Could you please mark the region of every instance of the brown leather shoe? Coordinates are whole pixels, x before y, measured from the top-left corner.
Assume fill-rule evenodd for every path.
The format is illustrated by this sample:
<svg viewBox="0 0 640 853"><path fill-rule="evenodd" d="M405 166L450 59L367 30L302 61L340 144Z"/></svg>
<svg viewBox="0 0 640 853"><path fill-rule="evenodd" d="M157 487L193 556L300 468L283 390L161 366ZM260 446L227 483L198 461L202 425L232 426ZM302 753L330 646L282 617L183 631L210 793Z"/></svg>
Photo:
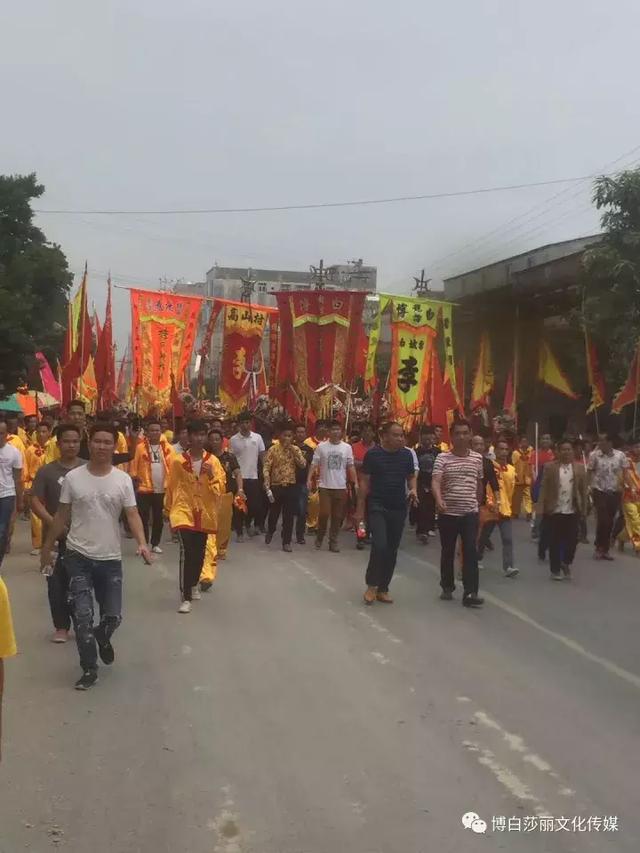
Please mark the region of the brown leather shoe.
<svg viewBox="0 0 640 853"><path fill-rule="evenodd" d="M377 601L390 604L395 602L389 594L388 592L378 592L376 596Z"/></svg>
<svg viewBox="0 0 640 853"><path fill-rule="evenodd" d="M367 605L371 605L375 602L377 595L377 588L373 587L368 587L363 596L364 603Z"/></svg>

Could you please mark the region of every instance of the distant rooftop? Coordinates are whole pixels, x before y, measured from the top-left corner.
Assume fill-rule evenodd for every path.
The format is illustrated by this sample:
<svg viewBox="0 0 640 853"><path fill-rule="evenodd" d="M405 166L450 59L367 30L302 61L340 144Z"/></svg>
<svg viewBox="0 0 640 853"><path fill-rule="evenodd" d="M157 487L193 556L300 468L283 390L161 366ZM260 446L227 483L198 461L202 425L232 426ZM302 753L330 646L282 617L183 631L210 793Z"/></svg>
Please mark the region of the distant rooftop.
<svg viewBox="0 0 640 853"><path fill-rule="evenodd" d="M549 244L444 279L446 299L457 300L507 287L513 290L526 290L534 288L557 287L574 283L579 267L579 258L587 248L602 241L602 233Z"/></svg>

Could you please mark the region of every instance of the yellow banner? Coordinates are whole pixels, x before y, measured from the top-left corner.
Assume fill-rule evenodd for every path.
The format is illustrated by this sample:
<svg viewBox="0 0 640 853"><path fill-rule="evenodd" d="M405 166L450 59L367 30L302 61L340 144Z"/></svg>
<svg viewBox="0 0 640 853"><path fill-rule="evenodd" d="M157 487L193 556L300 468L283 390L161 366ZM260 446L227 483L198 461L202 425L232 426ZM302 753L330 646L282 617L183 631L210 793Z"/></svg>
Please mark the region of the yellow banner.
<svg viewBox="0 0 640 853"><path fill-rule="evenodd" d="M435 332L437 328L438 316L442 303L424 299L399 296L390 297L392 308L392 323L401 323L416 327L428 326Z"/></svg>
<svg viewBox="0 0 640 853"><path fill-rule="evenodd" d="M394 322L392 326L392 354L389 385L389 394L393 416L409 430L414 424L423 420L426 405L427 385L431 360L432 345L436 334L435 330L428 325L417 327L410 324Z"/></svg>
<svg viewBox="0 0 640 853"><path fill-rule="evenodd" d="M453 304L441 304L441 310L445 363L445 381L448 380L455 398L458 402L460 409L463 410L463 404L457 386L453 341L453 324L452 320Z"/></svg>
<svg viewBox="0 0 640 853"><path fill-rule="evenodd" d="M369 337L365 373L365 388L368 390L372 388L375 383L375 358L380 337L381 319L383 313L389 303L391 297L381 294L379 298L378 307L378 311L371 329Z"/></svg>

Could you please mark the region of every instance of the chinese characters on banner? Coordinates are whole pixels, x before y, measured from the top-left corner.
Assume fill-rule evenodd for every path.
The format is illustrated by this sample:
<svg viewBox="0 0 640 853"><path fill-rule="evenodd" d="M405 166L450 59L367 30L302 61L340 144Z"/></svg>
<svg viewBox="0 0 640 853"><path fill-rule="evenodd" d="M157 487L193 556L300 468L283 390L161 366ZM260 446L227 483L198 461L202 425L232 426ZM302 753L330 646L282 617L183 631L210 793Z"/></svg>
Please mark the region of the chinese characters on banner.
<svg viewBox="0 0 640 853"><path fill-rule="evenodd" d="M427 385L431 360L432 345L437 332L430 325L414 326L408 323L393 321L392 326L392 354L388 388L391 407L395 418L408 430L413 424L422 421L427 401Z"/></svg>
<svg viewBox="0 0 640 853"><path fill-rule="evenodd" d="M239 412L246 406L249 400L254 401L257 396L266 391L266 384L261 347L262 338L269 314L261 307L242 303L237 305L225 305L223 352L220 376L220 398L232 414Z"/></svg>
<svg viewBox="0 0 640 853"><path fill-rule="evenodd" d="M179 294L141 290L131 290L132 328L132 348L133 386L141 412L145 412L155 405L165 409L170 405L172 377L182 377L190 359L196 333L198 318L202 301L199 297L190 297Z"/></svg>
<svg viewBox="0 0 640 853"><path fill-rule="evenodd" d="M355 373L357 347L366 292L316 290L306 291L275 293L280 311L280 348L277 378L277 393L280 400L290 411L312 408L316 415L328 414L336 392L348 390Z"/></svg>
<svg viewBox="0 0 640 853"><path fill-rule="evenodd" d="M445 381L449 383L454 398L456 402L456 407L462 412L464 409L464 402L462 398L460 389L458 389L453 346L453 323L452 319L453 305L449 303L443 303L440 308L442 323L444 351L444 367Z"/></svg>

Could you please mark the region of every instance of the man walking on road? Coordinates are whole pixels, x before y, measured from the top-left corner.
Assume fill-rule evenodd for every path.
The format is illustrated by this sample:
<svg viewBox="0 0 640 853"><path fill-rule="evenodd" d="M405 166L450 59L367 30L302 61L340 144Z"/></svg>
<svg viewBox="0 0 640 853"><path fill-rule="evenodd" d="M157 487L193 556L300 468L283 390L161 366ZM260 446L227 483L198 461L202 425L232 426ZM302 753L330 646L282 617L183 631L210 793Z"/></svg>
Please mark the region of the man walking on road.
<svg viewBox="0 0 640 853"><path fill-rule="evenodd" d="M305 460L305 468L297 468L297 492L295 514L295 521L296 543L302 545L306 544L305 536L307 525L307 517L309 498L309 493L307 483L314 452L305 440L306 432L304 425L298 424L295 429L294 439L296 446L300 449Z"/></svg>
<svg viewBox="0 0 640 853"><path fill-rule="evenodd" d="M538 505L543 516L549 538L550 571L552 580L569 579L578 541L580 519L586 516L588 503L587 478L584 466L575 461L572 441L565 439L558 444L558 460L544 464L541 488Z"/></svg>
<svg viewBox="0 0 640 853"><path fill-rule="evenodd" d="M75 625L77 645L83 674L75 685L78 690L90 689L98 680L97 652L106 665L113 663L115 655L110 639L121 621L122 599L122 561L119 520L124 510L132 533L138 544L138 553L148 565L151 561L151 553L145 539L130 475L112 466L117 430L110 425L97 423L91 427L89 434L89 462L68 472L62 482L59 506L46 535L41 554L41 566L44 573L49 569L53 544L69 529L66 542L65 565L69 579L69 588ZM94 628L94 591L102 612L100 624Z"/></svg>
<svg viewBox="0 0 640 853"><path fill-rule="evenodd" d="M496 462L491 464L494 466L498 489L486 485L486 493L487 497L485 508L488 518L481 528L478 546L478 562L482 561L485 549L495 526L498 526L502 543L502 561L504 576L511 578L517 576L519 570L514 565L512 523L511 519L513 494L515 482L515 469L509 462L510 452L509 443L505 440L499 439L495 445Z"/></svg>
<svg viewBox="0 0 640 853"><path fill-rule="evenodd" d="M282 547L285 552L292 552L291 542L296 504L299 495L297 483L298 472L307 468L306 460L300 448L293 443L293 427L286 423L280 431L279 440L270 447L264 458L263 469L264 488L270 503L267 532L265 538L266 544L270 544L276 529L279 517L282 511Z"/></svg>
<svg viewBox="0 0 640 853"><path fill-rule="evenodd" d="M451 431L452 451L439 454L435 462L432 479L432 487L437 506L441 541L441 600L451 600L455 589L454 572L454 562L456 543L459 535L462 541L463 563L463 582L464 592L462 602L465 607L481 607L485 601L477 595L479 584L477 550L479 500L482 489L483 469L482 456L470 449L471 433L470 425L464 420L453 424Z"/></svg>
<svg viewBox="0 0 640 853"><path fill-rule="evenodd" d="M365 603L371 606L376 600L385 603L394 603L389 594L389 587L395 568L398 551L407 514L407 504L416 505L418 501L416 490L416 473L412 455L404 445L404 433L400 424L393 422L383 425L381 431L381 445L373 447L366 452L361 470L356 519L359 523L363 518L368 503L368 517L371 540L371 551L365 579L367 586L364 596Z"/></svg>
<svg viewBox="0 0 640 853"><path fill-rule="evenodd" d="M435 536L436 518L436 507L431 485L433 469L436 458L441 451L436 444L436 438L434 428L430 426L424 426L420 428L419 441L416 451L419 469L417 479L417 490L418 500L416 516L416 534L419 541L426 545L429 541L429 536Z"/></svg>
<svg viewBox="0 0 640 853"><path fill-rule="evenodd" d="M207 439L206 423L196 420L188 426L190 448L181 455L173 457L170 467L165 498L165 509L169 516L172 530L178 532L180 551L179 575L181 603L177 611L182 614L190 614L192 599L199 600L201 596L198 586L204 562L208 535L217 533L218 500L226 489L226 477L224 469L216 457L203 449Z"/></svg>
<svg viewBox="0 0 640 853"><path fill-rule="evenodd" d="M145 539L149 542L149 529L151 520L151 536L150 541L153 553L162 554L160 545L164 522L163 513L167 474L173 451L172 447L162 433L160 422L152 419L146 425L144 439L137 445L130 473L136 487L139 512L143 524Z"/></svg>
<svg viewBox="0 0 640 853"><path fill-rule="evenodd" d="M259 478L259 465L262 460L265 450L265 446L262 436L251 429L251 415L247 412L240 414L238 420L238 432L232 436L229 442L229 449L236 457L240 466L248 510L247 514L237 514L236 519L237 526L236 530L238 542L244 541L243 530L245 524L249 535L255 535L262 526L264 518L264 495L260 487ZM253 521L254 529L250 528Z"/></svg>
<svg viewBox="0 0 640 853"><path fill-rule="evenodd" d="M8 442L8 426L6 420L0 420L0 567L7 551L10 541L16 514L22 512L23 506L23 454L14 446Z"/></svg>
<svg viewBox="0 0 640 853"><path fill-rule="evenodd" d="M318 474L319 492L319 515L315 547L320 550L329 522L329 550L335 553L339 553L338 536L345 515L347 498L347 483L356 484L352 446L342 440L342 427L338 421L332 421L330 425L329 440L321 443L316 447L309 476L309 489L312 490L314 477Z"/></svg>
<svg viewBox="0 0 640 853"><path fill-rule="evenodd" d="M56 429L56 439L60 454L60 459L45 465L37 471L32 490L32 510L41 521L43 526L43 540L47 535L59 506L62 484L67 473L83 464L78 458L81 436L80 428L72 425L62 425ZM55 632L51 640L55 643L66 643L71 625L71 609L69 601L69 581L64 561L66 545L66 529L57 542L57 554L52 573L47 576L48 601Z"/></svg>
<svg viewBox="0 0 640 853"><path fill-rule="evenodd" d="M621 510L621 494L626 481L626 472L630 465L629 459L622 451L614 449L611 437L604 433L599 436L598 447L590 455L587 470L597 521L594 559L612 561L613 557L609 554L615 517Z"/></svg>

